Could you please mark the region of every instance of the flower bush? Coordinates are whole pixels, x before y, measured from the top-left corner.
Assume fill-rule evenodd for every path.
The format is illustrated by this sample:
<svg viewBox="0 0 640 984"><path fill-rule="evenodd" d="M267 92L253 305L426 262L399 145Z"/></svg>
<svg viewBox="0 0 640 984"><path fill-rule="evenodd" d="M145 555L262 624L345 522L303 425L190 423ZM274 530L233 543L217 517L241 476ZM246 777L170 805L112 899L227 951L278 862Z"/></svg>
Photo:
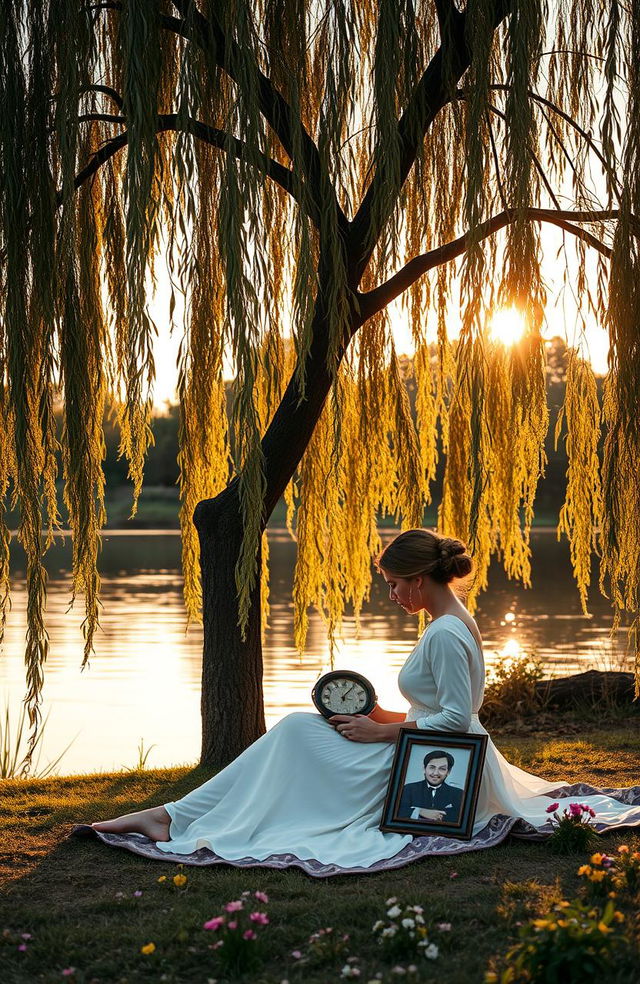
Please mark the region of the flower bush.
<svg viewBox="0 0 640 984"><path fill-rule="evenodd" d="M621 927L625 917L610 899L603 908L589 906L580 900L558 902L546 917L531 920L520 929L518 942L508 952L505 959L506 966L500 977L492 972L486 975L485 982L499 981L503 984L513 984L525 981L531 984L564 984L568 981L580 980L582 984L598 980L611 964L620 949L626 948L628 941Z"/></svg>
<svg viewBox="0 0 640 984"><path fill-rule="evenodd" d="M270 921L267 913L255 905L268 903L268 896L262 892L243 892L241 898L227 902L222 908L222 913L205 921L202 928L208 933L214 934L215 940L208 945L214 953L222 970L240 973L253 969L262 962L260 938Z"/></svg>
<svg viewBox="0 0 640 984"><path fill-rule="evenodd" d="M592 821L596 814L594 810L588 805L579 803L571 803L563 810L562 815L558 813L560 803L554 802L545 811L553 816L549 819L554 829L549 841L552 852L559 854L570 854L582 852L593 846L596 836Z"/></svg>
<svg viewBox="0 0 640 984"><path fill-rule="evenodd" d="M386 900L386 920L380 919L373 924L372 931L387 958L393 959L421 955L428 959L436 959L439 953L437 945L429 940L422 907L415 905L404 905L394 897Z"/></svg>
<svg viewBox="0 0 640 984"><path fill-rule="evenodd" d="M348 953L350 939L349 934L341 934L332 927L326 927L318 930L310 935L303 949L297 949L292 951L291 955L298 965L310 964L321 965L334 960L344 960ZM343 974L342 976L358 976L360 972L356 973ZM352 967L351 963L347 963L346 968Z"/></svg>
<svg viewBox="0 0 640 984"><path fill-rule="evenodd" d="M598 852L593 854L590 859L590 863L582 865L578 870L578 875L584 879L585 893L589 898L596 898L614 897L618 894L627 894L634 896L640 887L640 851L631 852L625 844L618 848L617 856L612 856Z"/></svg>

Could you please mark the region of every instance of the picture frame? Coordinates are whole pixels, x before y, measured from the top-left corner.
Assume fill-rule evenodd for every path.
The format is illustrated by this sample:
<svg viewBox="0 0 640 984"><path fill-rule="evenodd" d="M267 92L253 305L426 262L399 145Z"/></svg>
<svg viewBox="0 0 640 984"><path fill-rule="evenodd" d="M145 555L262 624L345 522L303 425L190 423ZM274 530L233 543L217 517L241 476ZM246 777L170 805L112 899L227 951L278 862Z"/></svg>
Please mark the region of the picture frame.
<svg viewBox="0 0 640 984"><path fill-rule="evenodd" d="M380 827L382 831L410 833L416 836L444 836L467 840L471 839L488 739L487 735L412 729L401 729L397 742Z"/></svg>

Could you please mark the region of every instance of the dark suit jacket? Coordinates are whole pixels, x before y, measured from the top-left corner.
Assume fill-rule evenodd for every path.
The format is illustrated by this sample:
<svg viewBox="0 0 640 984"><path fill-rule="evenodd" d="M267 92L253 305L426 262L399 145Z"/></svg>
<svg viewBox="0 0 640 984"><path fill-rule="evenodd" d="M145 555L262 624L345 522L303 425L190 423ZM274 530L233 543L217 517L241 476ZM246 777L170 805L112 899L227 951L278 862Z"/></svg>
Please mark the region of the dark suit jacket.
<svg viewBox="0 0 640 984"><path fill-rule="evenodd" d="M442 822L454 823L459 820L463 796L463 790L443 782L440 786L436 787L435 796L432 795L432 787L424 780L419 782L409 783L405 785L402 792L398 816L404 818L411 818L412 808L416 807L430 809L444 810L446 816Z"/></svg>

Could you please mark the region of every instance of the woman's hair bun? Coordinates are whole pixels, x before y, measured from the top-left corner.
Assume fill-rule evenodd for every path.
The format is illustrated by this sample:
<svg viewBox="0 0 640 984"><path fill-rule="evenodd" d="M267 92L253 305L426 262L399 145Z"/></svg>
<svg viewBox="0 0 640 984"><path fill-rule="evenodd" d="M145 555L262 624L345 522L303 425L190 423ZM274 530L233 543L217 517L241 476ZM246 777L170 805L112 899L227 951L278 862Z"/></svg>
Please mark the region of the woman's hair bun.
<svg viewBox="0 0 640 984"><path fill-rule="evenodd" d="M421 528L404 531L394 538L384 549L380 555L377 562L379 568L400 577L409 578L427 574L437 582L448 583L456 579L466 578L473 570L473 562L464 543L456 538L443 536L433 531Z"/></svg>
<svg viewBox="0 0 640 984"><path fill-rule="evenodd" d="M472 569L472 559L468 554L464 543L457 539L448 537L443 537L439 539L440 557L439 567L444 580L455 578L463 578L469 575Z"/></svg>

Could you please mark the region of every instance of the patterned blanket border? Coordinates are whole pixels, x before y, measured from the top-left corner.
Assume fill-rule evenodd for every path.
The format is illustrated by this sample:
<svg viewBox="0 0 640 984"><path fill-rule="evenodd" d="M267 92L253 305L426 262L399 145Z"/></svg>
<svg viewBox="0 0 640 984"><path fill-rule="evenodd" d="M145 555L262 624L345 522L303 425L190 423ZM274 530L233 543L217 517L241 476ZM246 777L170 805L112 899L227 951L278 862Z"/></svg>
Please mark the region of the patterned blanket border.
<svg viewBox="0 0 640 984"><path fill-rule="evenodd" d="M391 858L380 860L369 867L344 867L311 859L301 859L291 854L272 855L262 860L248 857L236 860L228 860L205 848L187 855L175 854L159 850L153 841L141 834L111 834L96 831L88 825L76 825L69 836L96 838L108 845L125 849L149 859L174 862L194 866L205 866L223 864L241 868L263 867L275 869L299 868L311 877L320 878L351 874L371 874L395 869L429 856L451 856L493 847L505 840L509 835L528 840L543 840L551 834L550 822L537 828L520 819L496 814L488 824L468 841L457 840L449 837L417 837ZM551 800L605 794L625 805L638 807L625 822L624 827L640 826L640 786L617 789L598 789L583 783L561 786L547 794ZM595 823L595 829L599 834L621 827Z"/></svg>

